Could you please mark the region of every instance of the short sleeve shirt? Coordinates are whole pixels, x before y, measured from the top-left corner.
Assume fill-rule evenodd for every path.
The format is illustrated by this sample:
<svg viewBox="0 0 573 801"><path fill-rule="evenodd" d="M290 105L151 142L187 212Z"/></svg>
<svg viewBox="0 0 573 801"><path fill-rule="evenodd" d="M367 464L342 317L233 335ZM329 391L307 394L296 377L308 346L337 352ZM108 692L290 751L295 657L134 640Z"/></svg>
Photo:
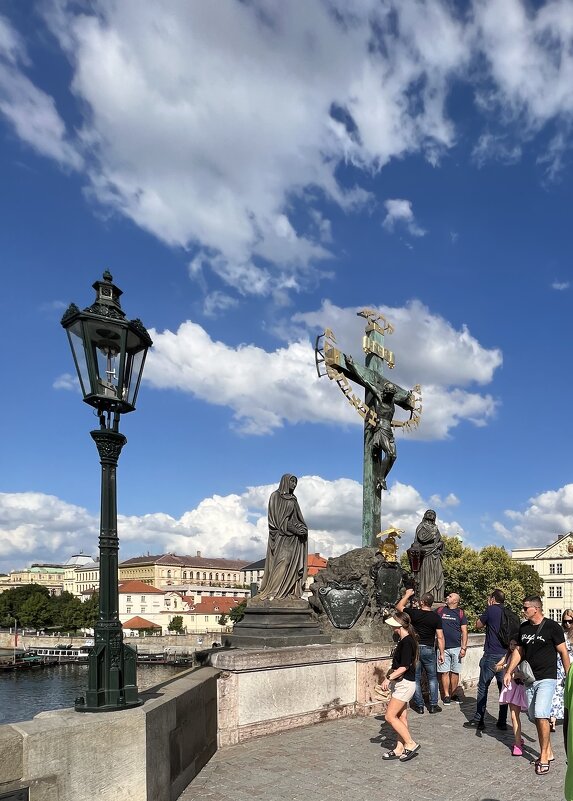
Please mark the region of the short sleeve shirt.
<svg viewBox="0 0 573 801"><path fill-rule="evenodd" d="M441 617L446 649L453 648L457 648L461 646L461 625L467 625L467 619L463 610L458 607L454 609L444 606L438 613Z"/></svg>
<svg viewBox="0 0 573 801"><path fill-rule="evenodd" d="M502 655L506 653L507 649L500 641L498 635L501 627L502 611L503 607L499 604L493 604L485 608L484 612L479 619L486 627L486 633L484 649L484 654L491 654Z"/></svg>
<svg viewBox="0 0 573 801"><path fill-rule="evenodd" d="M407 635L400 640L393 654L392 667L392 671L399 667L407 667L407 671L401 677L410 681L415 681L415 663L414 659L415 653L415 645L411 636Z"/></svg>
<svg viewBox="0 0 573 801"><path fill-rule="evenodd" d="M438 630L442 630L442 620L438 614L432 610L422 610L413 608L406 610L411 619L413 627L418 635L420 645L425 645L434 648L436 632Z"/></svg>
<svg viewBox="0 0 573 801"><path fill-rule="evenodd" d="M544 617L543 628L539 631L541 623L536 626L527 621L521 624L519 632L519 644L523 646L525 654L525 658L530 664L536 680L549 679L557 679L557 646L565 641L563 628L556 622Z"/></svg>

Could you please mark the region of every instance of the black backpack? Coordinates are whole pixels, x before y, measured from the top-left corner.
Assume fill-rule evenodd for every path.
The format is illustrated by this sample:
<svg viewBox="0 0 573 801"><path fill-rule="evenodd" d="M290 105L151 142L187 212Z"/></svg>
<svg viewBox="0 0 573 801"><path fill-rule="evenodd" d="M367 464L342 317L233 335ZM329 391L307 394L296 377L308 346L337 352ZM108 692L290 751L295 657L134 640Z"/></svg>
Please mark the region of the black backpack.
<svg viewBox="0 0 573 801"><path fill-rule="evenodd" d="M500 624L500 628L498 634L498 638L503 646L507 648L509 647L510 638L517 636L520 626L520 620L515 612L508 606L502 605L502 612Z"/></svg>

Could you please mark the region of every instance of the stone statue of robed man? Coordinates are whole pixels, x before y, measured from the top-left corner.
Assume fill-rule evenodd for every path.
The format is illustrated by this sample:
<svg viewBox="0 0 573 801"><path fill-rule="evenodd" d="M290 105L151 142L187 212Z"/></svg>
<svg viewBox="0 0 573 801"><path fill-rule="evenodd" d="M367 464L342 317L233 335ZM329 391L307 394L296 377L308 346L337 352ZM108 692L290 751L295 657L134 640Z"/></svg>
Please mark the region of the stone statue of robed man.
<svg viewBox="0 0 573 801"><path fill-rule="evenodd" d="M444 581L443 564L444 544L438 527L436 523L436 512L428 509L424 514L423 519L417 527L414 544L423 554L419 577L420 597L426 593L432 593L435 602L444 602Z"/></svg>

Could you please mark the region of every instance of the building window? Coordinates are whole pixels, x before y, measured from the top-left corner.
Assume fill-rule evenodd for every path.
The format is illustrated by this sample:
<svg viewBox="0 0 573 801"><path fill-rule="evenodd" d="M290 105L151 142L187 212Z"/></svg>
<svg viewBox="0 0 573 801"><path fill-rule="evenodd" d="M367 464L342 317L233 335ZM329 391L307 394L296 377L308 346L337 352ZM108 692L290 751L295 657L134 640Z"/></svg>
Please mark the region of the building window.
<svg viewBox="0 0 573 801"><path fill-rule="evenodd" d="M203 580L206 580L206 574L204 571L203 576Z"/></svg>
<svg viewBox="0 0 573 801"><path fill-rule="evenodd" d="M209 617L207 616L205 616L205 622L208 622L209 621Z"/></svg>
<svg viewBox="0 0 573 801"><path fill-rule="evenodd" d="M562 586L557 586L555 589L555 597L560 598L564 597L563 596L562 590Z"/></svg>
<svg viewBox="0 0 573 801"><path fill-rule="evenodd" d="M183 579L187 579L187 572L185 571L183 571Z"/></svg>
<svg viewBox="0 0 573 801"><path fill-rule="evenodd" d="M141 602L142 604L146 603L146 596L141 596Z"/></svg>
<svg viewBox="0 0 573 801"><path fill-rule="evenodd" d="M209 580L212 580L213 578L213 574L211 573L209 573Z"/></svg>
<svg viewBox="0 0 573 801"><path fill-rule="evenodd" d="M556 566L556 573L558 574L562 574L563 572L563 567L562 563L557 563Z"/></svg>
<svg viewBox="0 0 573 801"><path fill-rule="evenodd" d="M550 563L549 568L550 575L551 574L555 574L555 563Z"/></svg>
<svg viewBox="0 0 573 801"><path fill-rule="evenodd" d="M196 579L200 579L200 572L196 572Z"/></svg>
<svg viewBox="0 0 573 801"><path fill-rule="evenodd" d="M554 598L555 596L555 588L554 586L550 586L549 589L549 596L550 598Z"/></svg>
<svg viewBox="0 0 573 801"><path fill-rule="evenodd" d="M128 595L126 599L127 604L132 602L132 599L130 595Z"/></svg>
<svg viewBox="0 0 573 801"><path fill-rule="evenodd" d="M131 613L132 611L132 607L128 606L127 608L126 606L126 611L127 613Z"/></svg>
<svg viewBox="0 0 573 801"><path fill-rule="evenodd" d="M171 570L167 570L167 577L170 578L171 578Z"/></svg>
<svg viewBox="0 0 573 801"><path fill-rule="evenodd" d="M562 615L562 611L559 609L550 609L549 612L549 618L552 620L560 622Z"/></svg>
<svg viewBox="0 0 573 801"><path fill-rule="evenodd" d="M141 612L144 613L146 612L146 607L144 606L141 607Z"/></svg>

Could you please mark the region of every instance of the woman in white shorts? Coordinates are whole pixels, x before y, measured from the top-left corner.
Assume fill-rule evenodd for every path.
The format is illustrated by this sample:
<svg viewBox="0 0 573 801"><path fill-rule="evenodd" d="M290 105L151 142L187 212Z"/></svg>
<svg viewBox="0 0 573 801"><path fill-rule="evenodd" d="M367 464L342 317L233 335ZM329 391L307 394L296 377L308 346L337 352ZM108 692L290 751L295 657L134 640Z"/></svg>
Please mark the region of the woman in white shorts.
<svg viewBox="0 0 573 801"><path fill-rule="evenodd" d="M396 733L398 738L396 746L381 757L385 760L393 760L397 759L403 762L409 761L418 754L420 747L412 738L408 727L407 716L408 704L414 695L416 686L415 681L415 668L418 655L418 638L412 626L409 615L405 612L400 613L396 612L393 617L388 618L384 621L396 630L400 638L393 655L392 666L381 686L382 690L390 690L391 694L385 716L386 722L390 724Z"/></svg>

